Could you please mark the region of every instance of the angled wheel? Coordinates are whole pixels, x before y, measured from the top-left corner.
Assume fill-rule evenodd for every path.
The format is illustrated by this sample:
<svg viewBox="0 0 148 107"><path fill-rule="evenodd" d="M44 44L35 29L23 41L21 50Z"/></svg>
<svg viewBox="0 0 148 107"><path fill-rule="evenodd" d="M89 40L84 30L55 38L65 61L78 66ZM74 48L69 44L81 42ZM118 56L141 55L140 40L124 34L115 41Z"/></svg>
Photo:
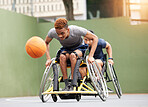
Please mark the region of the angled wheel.
<svg viewBox="0 0 148 107"><path fill-rule="evenodd" d="M113 85L115 89L116 93L119 99L120 97L121 99L122 93L122 92L118 79L114 68L113 65L108 63L108 64L110 75L112 79Z"/></svg>
<svg viewBox="0 0 148 107"><path fill-rule="evenodd" d="M102 72L101 73L99 67L95 61L93 64L89 64L87 58L88 60L88 55L86 58L87 67L89 72L90 78L95 89L98 93L98 94L102 101L106 101L106 99L108 96L108 91L106 83L106 80L105 80L103 75Z"/></svg>
<svg viewBox="0 0 148 107"><path fill-rule="evenodd" d="M50 94L43 94L45 95L41 94L46 91L50 91L53 90L53 80L54 76L52 68L53 62L55 60L53 57L52 62L50 65L51 66L47 66L44 72L40 86L39 96L42 101L43 102L47 102L51 96Z"/></svg>

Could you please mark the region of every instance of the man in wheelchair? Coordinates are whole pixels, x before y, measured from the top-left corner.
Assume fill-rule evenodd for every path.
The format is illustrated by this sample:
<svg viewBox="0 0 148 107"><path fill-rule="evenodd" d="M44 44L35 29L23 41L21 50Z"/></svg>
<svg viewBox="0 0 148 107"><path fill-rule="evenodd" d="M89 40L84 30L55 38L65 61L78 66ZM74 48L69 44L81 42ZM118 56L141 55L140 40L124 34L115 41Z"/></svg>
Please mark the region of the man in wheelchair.
<svg viewBox="0 0 148 107"><path fill-rule="evenodd" d="M83 35L87 38L91 40L91 44L92 44L89 55L88 60L91 64L94 60L93 56L97 46L98 38L97 36L86 29L81 27L76 26L74 25L68 26L68 24L67 20L63 18L58 18L54 24L54 28L50 29L47 36L46 35L45 42L47 47L46 54L47 61L46 62L46 66L49 66L51 62L51 60L49 52L49 44L54 37L56 39L61 43L62 47L59 52L60 54L59 60L61 71L62 71L63 79L65 83L65 88L62 90L67 91L68 91L72 89L73 87L73 78L74 68L76 64L77 58L83 56L86 49L87 49L88 45L85 44L83 39L82 36ZM71 64L71 83L70 85L68 79L67 74L67 60L69 60Z"/></svg>
<svg viewBox="0 0 148 107"><path fill-rule="evenodd" d="M102 68L104 63L102 63L106 60L104 56L103 49L104 47L106 49L108 56L108 62L113 65L114 63L112 55L112 48L110 44L106 41L105 40L100 38L99 40L98 38L97 48L96 49L93 57L94 57L101 71L102 71ZM87 43L89 47L89 52L91 50L93 43L92 45L92 40L86 37L83 38L86 45ZM83 78L86 74L86 68L84 67L82 68L80 68L79 71L81 74ZM94 33L92 30L88 30L92 33Z"/></svg>
<svg viewBox="0 0 148 107"><path fill-rule="evenodd" d="M118 80L117 75L113 66L114 63L112 55L112 48L110 44L106 41L103 39L98 39L97 47L96 49L93 57L95 58L95 62L94 64L98 65L97 68L99 72L100 71L101 71L100 73L104 78L106 81L107 82L112 82L115 89L116 95L117 93L118 98L121 98L122 94L122 91ZM92 40L88 39L90 38L85 37L83 38L86 45L87 43L89 47L89 51L91 50L92 46ZM82 67L84 68L79 68L79 73L80 71L81 76L83 76L82 78L86 76L86 67ZM106 54L103 53L103 48L105 48L108 55L108 65L109 69L108 69L110 76L110 78L107 72L107 63ZM99 97L103 100L105 99L104 95L108 96L107 93L103 94ZM101 85L99 79L100 81L100 77L97 77L98 83L100 88L101 87L103 86ZM103 90L104 92L108 90L112 92L113 92L113 90L107 87L105 88L107 89ZM98 71L96 69L92 70L94 72L94 71ZM93 74L96 76L96 75L99 76L96 73ZM93 31L89 31L93 33ZM88 72L91 72L91 69L90 71ZM103 79L102 76L101 78ZM88 66L87 67L88 69ZM104 85L105 87L105 84Z"/></svg>

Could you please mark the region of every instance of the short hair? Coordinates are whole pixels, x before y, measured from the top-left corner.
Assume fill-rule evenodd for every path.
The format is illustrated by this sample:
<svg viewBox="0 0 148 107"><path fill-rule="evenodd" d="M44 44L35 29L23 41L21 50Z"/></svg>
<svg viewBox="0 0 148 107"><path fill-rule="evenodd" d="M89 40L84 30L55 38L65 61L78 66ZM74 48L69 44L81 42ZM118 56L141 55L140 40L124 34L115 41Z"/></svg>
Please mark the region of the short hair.
<svg viewBox="0 0 148 107"><path fill-rule="evenodd" d="M54 25L55 29L57 29L68 28L68 21L64 18L60 18L56 20Z"/></svg>
<svg viewBox="0 0 148 107"><path fill-rule="evenodd" d="M89 31L94 34L94 31L90 30Z"/></svg>

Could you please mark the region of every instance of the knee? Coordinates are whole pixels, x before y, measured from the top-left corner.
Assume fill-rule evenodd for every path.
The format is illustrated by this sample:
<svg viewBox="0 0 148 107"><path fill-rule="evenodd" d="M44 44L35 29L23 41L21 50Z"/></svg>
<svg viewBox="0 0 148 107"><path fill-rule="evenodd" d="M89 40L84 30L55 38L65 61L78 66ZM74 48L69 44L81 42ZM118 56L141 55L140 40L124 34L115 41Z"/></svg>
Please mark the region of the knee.
<svg viewBox="0 0 148 107"><path fill-rule="evenodd" d="M60 61L66 61L66 56L62 54L60 56Z"/></svg>
<svg viewBox="0 0 148 107"><path fill-rule="evenodd" d="M102 67L104 65L102 63L98 63L99 67Z"/></svg>
<svg viewBox="0 0 148 107"><path fill-rule="evenodd" d="M97 64L101 67L103 66L103 62L100 60L96 60Z"/></svg>
<svg viewBox="0 0 148 107"><path fill-rule="evenodd" d="M73 53L71 53L70 56L70 60L76 60L76 55Z"/></svg>

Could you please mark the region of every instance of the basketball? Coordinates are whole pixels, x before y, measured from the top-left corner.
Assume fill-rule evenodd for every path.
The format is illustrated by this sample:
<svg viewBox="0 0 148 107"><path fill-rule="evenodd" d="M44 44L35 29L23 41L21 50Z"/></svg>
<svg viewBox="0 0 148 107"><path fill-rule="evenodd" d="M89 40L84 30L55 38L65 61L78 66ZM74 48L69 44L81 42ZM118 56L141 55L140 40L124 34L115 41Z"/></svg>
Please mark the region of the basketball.
<svg viewBox="0 0 148 107"><path fill-rule="evenodd" d="M38 58L42 56L43 56L46 51L46 46L45 41L41 38L37 36L34 36L30 38L26 43L25 47L27 54L31 56L33 58Z"/></svg>

